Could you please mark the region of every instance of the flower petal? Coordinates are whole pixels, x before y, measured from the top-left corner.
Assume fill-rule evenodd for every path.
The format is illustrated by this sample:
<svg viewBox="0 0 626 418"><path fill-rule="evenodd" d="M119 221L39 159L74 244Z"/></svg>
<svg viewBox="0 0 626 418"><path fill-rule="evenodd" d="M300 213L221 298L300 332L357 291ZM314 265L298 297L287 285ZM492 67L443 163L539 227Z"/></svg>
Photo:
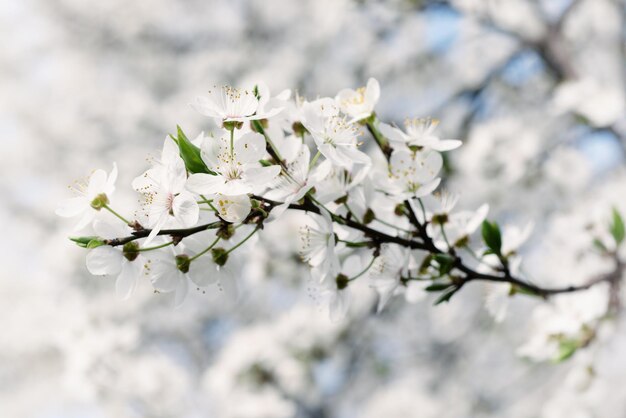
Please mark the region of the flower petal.
<svg viewBox="0 0 626 418"><path fill-rule="evenodd" d="M87 268L92 275L113 275L118 273L121 271L122 265L123 255L121 251L110 246L101 246L92 250L87 254L86 263Z"/></svg>
<svg viewBox="0 0 626 418"><path fill-rule="evenodd" d="M391 141L404 143L409 140L408 136L401 131L401 130L390 125L385 123L380 123L378 127L379 132L386 138Z"/></svg>
<svg viewBox="0 0 626 418"><path fill-rule="evenodd" d="M219 216L226 221L235 223L243 221L247 217L251 210L251 203L248 195L230 196L221 195L217 194L215 198L215 204L219 212Z"/></svg>
<svg viewBox="0 0 626 418"><path fill-rule="evenodd" d="M61 202L58 207L55 211L56 215L64 217L72 217L77 215L88 209L90 204L89 200L83 196L79 196L73 198L67 199Z"/></svg>
<svg viewBox="0 0 626 418"><path fill-rule="evenodd" d="M107 175L105 171L100 169L94 171L92 175L90 176L88 185L87 190L87 196L92 198L99 194L104 192L107 180Z"/></svg>
<svg viewBox="0 0 626 418"><path fill-rule="evenodd" d="M248 168L244 174L244 178L246 182L255 188L264 187L266 186L279 175L281 171L281 167L277 165L270 165L272 166L262 167Z"/></svg>
<svg viewBox="0 0 626 418"><path fill-rule="evenodd" d="M249 132L234 141L234 148L235 158L238 162L245 163L257 162L258 160L262 159L265 154L265 140L262 134L254 132Z"/></svg>
<svg viewBox="0 0 626 418"><path fill-rule="evenodd" d="M196 173L198 174L193 174L187 179L186 186L187 189L195 193L202 194L213 194L218 192L224 186L225 182L224 176L217 175L213 175L201 173Z"/></svg>
<svg viewBox="0 0 626 418"><path fill-rule="evenodd" d="M123 260L121 271L115 283L116 291L117 296L123 299L129 298L136 286L137 282L142 270L141 259L137 259L131 262L127 260Z"/></svg>
<svg viewBox="0 0 626 418"><path fill-rule="evenodd" d="M203 287L216 283L218 279L218 274L216 270L217 266L211 259L210 255L202 256L195 260L190 265L189 276L193 283L194 283L198 286Z"/></svg>
<svg viewBox="0 0 626 418"><path fill-rule="evenodd" d="M444 151L449 151L457 148L461 146L462 144L463 143L459 140L449 139L445 140L439 140L429 147L435 150L443 152Z"/></svg>
<svg viewBox="0 0 626 418"><path fill-rule="evenodd" d="M234 276L230 270L223 266L222 267L218 267L217 271L219 276L217 284L218 286L218 290L224 295L227 300L234 302L238 301L239 294L239 290L237 282Z"/></svg>
<svg viewBox="0 0 626 418"><path fill-rule="evenodd" d="M189 192L183 191L173 199L172 209L175 218L182 227L186 228L194 226L198 222L199 216L199 207L193 195Z"/></svg>
<svg viewBox="0 0 626 418"><path fill-rule="evenodd" d="M189 290L189 282L188 278L184 275L180 274L178 279L179 279L177 286L175 290L174 303L174 308L178 308L182 305L186 298L188 294Z"/></svg>

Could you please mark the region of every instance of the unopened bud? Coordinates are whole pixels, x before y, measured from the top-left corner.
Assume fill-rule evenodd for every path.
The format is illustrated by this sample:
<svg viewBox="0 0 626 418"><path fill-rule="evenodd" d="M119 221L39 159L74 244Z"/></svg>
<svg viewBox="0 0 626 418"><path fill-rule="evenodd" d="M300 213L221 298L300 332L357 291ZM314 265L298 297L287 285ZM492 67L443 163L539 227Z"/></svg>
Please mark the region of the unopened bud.
<svg viewBox="0 0 626 418"><path fill-rule="evenodd" d="M338 204L339 205L346 203L347 203L348 199L348 196L346 195L343 196L335 200L334 203Z"/></svg>
<svg viewBox="0 0 626 418"><path fill-rule="evenodd" d="M184 254L182 254L175 257L177 269L186 274L189 270L191 262L188 256Z"/></svg>
<svg viewBox="0 0 626 418"><path fill-rule="evenodd" d="M403 216L405 213L405 208L404 204L401 203L395 206L394 211L395 215L399 216Z"/></svg>
<svg viewBox="0 0 626 418"><path fill-rule="evenodd" d="M302 123L298 122L294 122L292 126L292 129L295 135L302 137L308 132L307 130Z"/></svg>
<svg viewBox="0 0 626 418"><path fill-rule="evenodd" d="M222 223L222 224L217 231L216 235L222 239L227 240L231 238L235 233L235 229L233 224L229 223Z"/></svg>
<svg viewBox="0 0 626 418"><path fill-rule="evenodd" d="M124 257L129 261L133 261L138 257L139 253L139 245L134 241L132 241L125 244L124 245L122 250L123 254Z"/></svg>
<svg viewBox="0 0 626 418"><path fill-rule="evenodd" d="M368 208L363 217L363 223L366 225L370 223L376 218L375 214L372 209Z"/></svg>
<svg viewBox="0 0 626 418"><path fill-rule="evenodd" d="M223 267L226 263L228 259L228 252L223 248L219 247L211 250L212 257L214 262L218 265Z"/></svg>
<svg viewBox="0 0 626 418"><path fill-rule="evenodd" d="M466 247L469 243L469 237L466 235L458 239L453 245L454 247L461 248Z"/></svg>
<svg viewBox="0 0 626 418"><path fill-rule="evenodd" d="M338 290L342 290L346 288L348 285L350 280L349 280L348 276L347 276L343 274L340 274L335 278L337 287Z"/></svg>

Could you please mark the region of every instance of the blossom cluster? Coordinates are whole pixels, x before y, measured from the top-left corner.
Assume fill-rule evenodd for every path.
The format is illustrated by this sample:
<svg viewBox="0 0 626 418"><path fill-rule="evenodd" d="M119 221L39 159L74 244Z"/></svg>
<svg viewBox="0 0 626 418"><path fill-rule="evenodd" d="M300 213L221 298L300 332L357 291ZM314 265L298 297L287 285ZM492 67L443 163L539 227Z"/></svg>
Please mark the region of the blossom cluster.
<svg viewBox="0 0 626 418"><path fill-rule="evenodd" d="M84 186L74 188L80 195L62 203L56 212L63 217L79 216L78 230L91 224L95 235L72 238L78 245L89 249L86 266L92 274L116 276L116 292L123 298L129 297L142 277L146 277L158 293L173 293L175 306L182 305L191 287L205 293L208 287L236 300L239 285L231 267L239 253L233 253L269 223L278 222L287 210L303 211L307 216L301 228L299 253L311 269L310 296L336 320L345 316L350 308L352 281L367 280L378 296L378 311L382 310L394 295L403 294L410 303L421 299L428 293L437 293L436 303L447 302L470 280L491 281L503 291L491 292L486 305L498 320L504 316L507 297L519 293L541 296L586 289L591 286L542 288L524 279L519 250L533 227L500 229L499 224L486 220L489 208L486 203L473 210L457 210L459 195L442 189L445 154L463 145L460 140L439 137L436 118L407 119L402 127L380 121L374 111L380 96L379 82L371 78L363 88L341 90L336 96L307 100L287 90L273 96L262 82L249 88L213 87L193 105L195 110L214 120L218 128L209 134L201 133L191 141L179 126L175 135L166 136L159 157L152 159L151 167L133 180L132 185L141 201L132 218L120 213L110 202L117 174L116 165L110 174L98 169ZM617 212L611 230L617 246L623 241L624 226Z"/></svg>

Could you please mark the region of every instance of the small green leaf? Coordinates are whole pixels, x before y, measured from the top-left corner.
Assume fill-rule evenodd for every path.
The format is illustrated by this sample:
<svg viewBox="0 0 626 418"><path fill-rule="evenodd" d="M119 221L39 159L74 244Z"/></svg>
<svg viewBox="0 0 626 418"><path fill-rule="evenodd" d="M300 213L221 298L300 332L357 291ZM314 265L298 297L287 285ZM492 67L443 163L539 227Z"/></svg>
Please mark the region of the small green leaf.
<svg viewBox="0 0 626 418"><path fill-rule="evenodd" d="M484 220L482 226L482 236L484 241L487 246L494 254L499 255L501 254L501 250L502 242L500 228L496 222L491 222Z"/></svg>
<svg viewBox="0 0 626 418"><path fill-rule="evenodd" d="M623 220L620 214L615 207L613 209L612 218L612 222L610 226L610 232L618 246L622 243L626 235L626 231Z"/></svg>
<svg viewBox="0 0 626 418"><path fill-rule="evenodd" d="M557 356L554 359L555 362L561 362L571 357L580 347L580 342L574 339L563 339L559 341L559 347Z"/></svg>
<svg viewBox="0 0 626 418"><path fill-rule="evenodd" d="M206 173L215 175L215 173L208 169L201 157L201 153L200 148L191 143L179 126L177 126L177 138L174 139L179 148L180 155L184 162L187 169L190 173Z"/></svg>
<svg viewBox="0 0 626 418"><path fill-rule="evenodd" d="M454 258L447 254L433 254L433 259L437 262L440 275L444 275L451 271L454 265Z"/></svg>
<svg viewBox="0 0 626 418"><path fill-rule="evenodd" d="M86 247L86 248L90 249L97 248L97 247L105 245L105 242L98 238L99 239L93 239L89 241Z"/></svg>
<svg viewBox="0 0 626 418"><path fill-rule="evenodd" d="M459 289L460 288L456 287L456 286L444 292L438 297L434 303L434 305L438 305L444 302L448 302L452 297Z"/></svg>
<svg viewBox="0 0 626 418"><path fill-rule="evenodd" d="M452 283L434 283L425 288L425 291L430 292L436 292L445 290L452 286Z"/></svg>
<svg viewBox="0 0 626 418"><path fill-rule="evenodd" d="M86 236L84 237L70 237L69 239L74 242L80 247L85 248L89 248L88 246L91 241L97 240L100 238L96 236Z"/></svg>

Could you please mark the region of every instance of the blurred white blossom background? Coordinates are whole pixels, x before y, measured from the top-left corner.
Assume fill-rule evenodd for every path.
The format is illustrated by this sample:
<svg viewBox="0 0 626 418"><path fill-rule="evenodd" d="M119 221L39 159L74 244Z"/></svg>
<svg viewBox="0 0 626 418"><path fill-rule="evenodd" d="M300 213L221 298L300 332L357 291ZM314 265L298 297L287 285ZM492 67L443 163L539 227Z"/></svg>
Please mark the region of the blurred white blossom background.
<svg viewBox="0 0 626 418"><path fill-rule="evenodd" d="M469 417L618 418L626 414L626 329L619 317L601 330L595 342L564 363L554 364L549 361L547 331L595 318L606 297L599 289L544 302L522 297L510 301L504 322L494 321L485 308L508 302L488 286L470 285L449 304L433 307L430 297L410 304L396 297L382 314L374 314L375 296L366 283L355 288L355 301L346 321L335 323L317 311L305 292L309 272L295 256L298 225L296 217L279 227L270 224L248 249L247 261L238 272L243 292L238 303L195 292L179 310L144 282L127 302L117 299L112 279L89 276L84 264L84 251L67 240L68 222L53 215L57 202L68 196L66 186L99 167L108 171L115 160L120 170L116 202L136 202L129 182L146 169L145 155L155 152L177 124L195 134L215 126L188 106L214 84L265 81L274 92L289 87L310 98L365 84L369 77L377 77L383 90L377 110L382 119L398 122L409 116L440 117L443 136L461 139L465 144L446 161L446 187L461 194L461 205L474 208L488 201L491 216L506 224L534 222L533 236L524 250L526 273L539 282L562 286L607 270L600 257L580 256L591 244L589 224L608 222L612 206L626 213L626 173L623 168L626 145L626 3L622 0L303 0L126 1L22 0L0 2L0 25L4 40L0 46L0 184L3 231L0 282L0 416L5 417L401 417Z"/></svg>

